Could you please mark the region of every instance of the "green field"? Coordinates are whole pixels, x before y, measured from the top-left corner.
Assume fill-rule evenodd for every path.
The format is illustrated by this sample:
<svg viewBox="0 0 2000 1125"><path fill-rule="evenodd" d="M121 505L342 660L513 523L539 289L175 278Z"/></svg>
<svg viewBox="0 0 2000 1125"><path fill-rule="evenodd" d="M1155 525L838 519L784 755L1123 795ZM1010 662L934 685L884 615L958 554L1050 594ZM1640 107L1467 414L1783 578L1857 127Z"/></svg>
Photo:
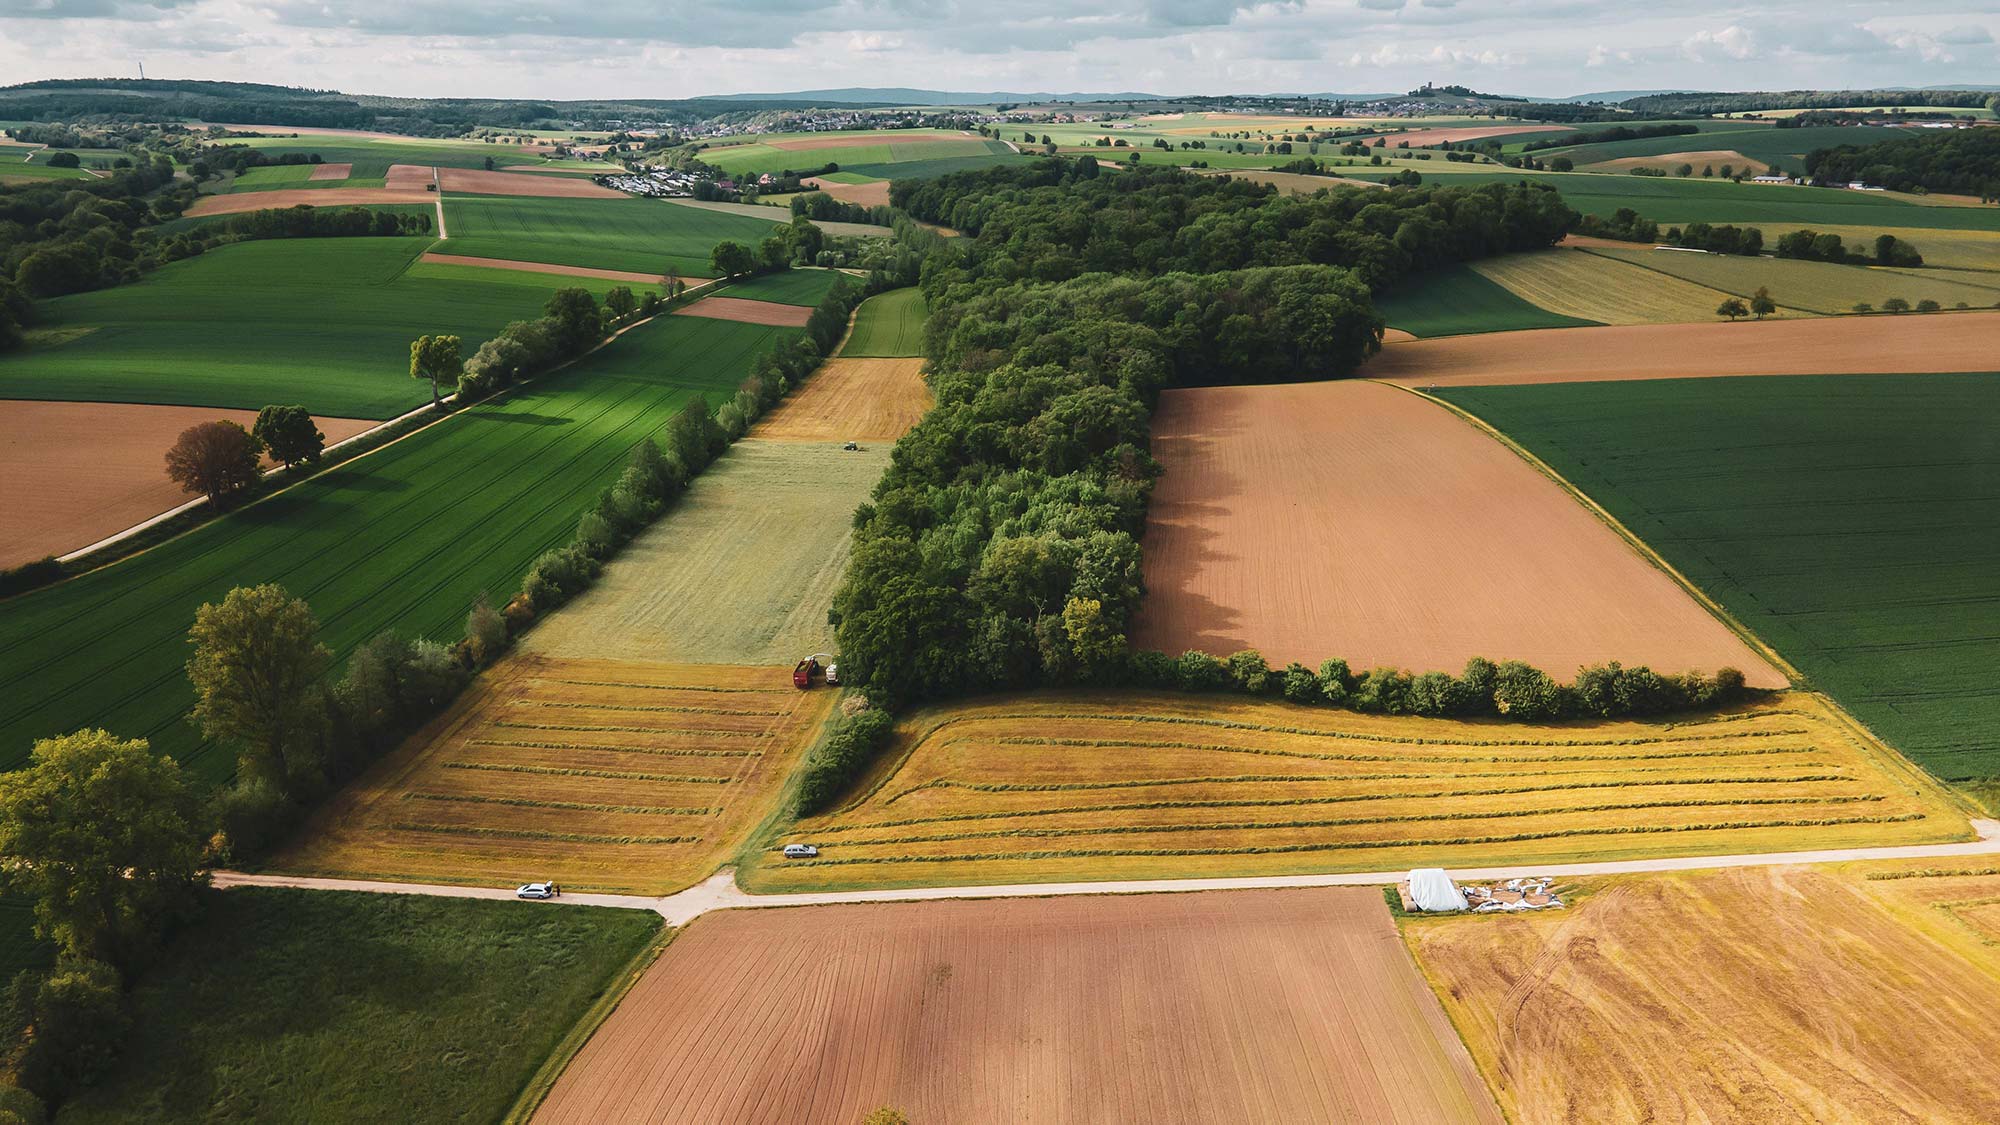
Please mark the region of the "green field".
<svg viewBox="0 0 2000 1125"><path fill-rule="evenodd" d="M104 1083L63 1107L62 1122L270 1121L332 1123L499 1121L576 1022L658 933L662 920L644 911L257 888L212 893L203 920L176 941L163 962L143 976L132 997L134 1029L118 1064Z"/></svg>
<svg viewBox="0 0 2000 1125"><path fill-rule="evenodd" d="M1826 314L1849 312L1857 303L1868 303L1879 309L1889 298L1901 297L1913 304L1931 298L1948 309L1962 302L1971 308L1991 308L2000 302L2000 274L1975 271L1954 271L1929 268L1897 269L1786 259L1634 249L1590 249L1592 253L1620 260L1745 298L1761 287L1768 288L1774 300L1782 307Z"/></svg>
<svg viewBox="0 0 2000 1125"><path fill-rule="evenodd" d="M1426 274L1396 289L1376 295L1375 306L1390 326L1423 338L1525 329L1589 326L1600 322L1556 314L1533 304L1463 264Z"/></svg>
<svg viewBox="0 0 2000 1125"><path fill-rule="evenodd" d="M844 357L913 357L921 355L923 327L928 311L921 289L914 287L893 290L870 298L859 307L853 330L839 353Z"/></svg>
<svg viewBox="0 0 2000 1125"><path fill-rule="evenodd" d="M420 334L446 332L463 336L467 355L509 322L536 315L553 290L577 284L601 293L611 282L508 271L418 265L417 258L435 243L430 238L271 239L237 244L160 268L137 283L46 301L41 307L48 324L95 330L60 346L0 356L0 397L162 403L256 409L271 403L297 403L328 417L391 418L428 400L428 387L408 377L408 343Z"/></svg>
<svg viewBox="0 0 2000 1125"><path fill-rule="evenodd" d="M786 170L810 171L835 162L843 170L854 170L861 166L919 163L942 159L975 157L997 153L1012 155L1004 144L969 137L923 140L885 140L881 144L853 145L815 149L782 149L762 144L737 145L705 149L698 155L702 161L733 174L777 173Z"/></svg>
<svg viewBox="0 0 2000 1125"><path fill-rule="evenodd" d="M1846 144L1864 145L1906 134L1901 130L1877 127L1821 127L1786 129L1746 122L1733 129L1705 131L1690 135L1659 137L1540 150L1533 155L1540 160L1563 155L1580 165L1631 157L1655 157L1690 151L1735 150L1763 164L1775 164L1798 175L1804 172L1802 156L1816 149Z"/></svg>
<svg viewBox="0 0 2000 1125"><path fill-rule="evenodd" d="M410 139L384 140L306 133L297 138L277 137L236 138L223 143L248 145L275 157L286 153L319 154L325 163L352 163L352 176L363 179L381 179L392 164L453 167L479 169L490 156L497 166L537 159L537 155L521 153L520 146L458 141Z"/></svg>
<svg viewBox="0 0 2000 1125"><path fill-rule="evenodd" d="M804 306L816 306L843 278L858 286L862 280L828 269L797 269L762 275L731 283L723 294L730 297Z"/></svg>
<svg viewBox="0 0 2000 1125"><path fill-rule="evenodd" d="M572 538L578 515L598 490L615 479L629 450L698 393L717 403L741 382L754 358L799 331L706 318L669 316L633 330L567 371L465 411L377 452L110 567L8 601L0 618L0 770L21 764L33 739L93 725L152 742L210 780L227 777L235 766L228 750L206 745L184 718L193 697L184 669L187 630L200 603L218 601L234 586L276 581L313 606L337 660L385 627L451 642L462 636L464 615L482 590L504 603L537 555Z"/></svg>
<svg viewBox="0 0 2000 1125"><path fill-rule="evenodd" d="M684 277L711 277L710 251L717 243L732 239L752 246L772 234L776 224L789 221L789 214L775 209L769 221L648 199L568 199L451 195L444 202L449 240L444 248L455 254L657 274L671 267Z"/></svg>
<svg viewBox="0 0 2000 1125"><path fill-rule="evenodd" d="M841 163L842 170L876 179L906 180L913 179L928 179L956 172L979 170L1004 164L1018 163L1025 159L1000 146L1000 151L975 155L900 161L892 163Z"/></svg>
<svg viewBox="0 0 2000 1125"><path fill-rule="evenodd" d="M1992 687L1992 670L2000 661L2000 446L2000 375L1792 376L1453 388L1440 392L1529 448L1598 502L1891 744L1940 777L1953 780L2000 776L2000 694Z"/></svg>

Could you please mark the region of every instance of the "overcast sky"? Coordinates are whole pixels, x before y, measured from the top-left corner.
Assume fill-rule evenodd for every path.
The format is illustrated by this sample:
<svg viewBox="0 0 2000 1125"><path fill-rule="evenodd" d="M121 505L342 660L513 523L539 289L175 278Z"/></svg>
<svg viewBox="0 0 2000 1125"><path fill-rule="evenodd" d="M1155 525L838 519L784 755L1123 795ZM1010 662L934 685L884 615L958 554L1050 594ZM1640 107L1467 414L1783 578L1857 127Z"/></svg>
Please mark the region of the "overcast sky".
<svg viewBox="0 0 2000 1125"><path fill-rule="evenodd" d="M598 96L652 97L854 86L907 86L953 90L1227 92L1404 90L1430 80L1497 92L1548 96L1638 88L1763 89L2000 83L2000 8L1990 1L1904 0L1863 4L1837 0L1735 6L1711 0L1285 0L1241 6L1234 0L694 0L0 0L0 81L109 75L190 78L244 80L394 95L571 98Z"/></svg>

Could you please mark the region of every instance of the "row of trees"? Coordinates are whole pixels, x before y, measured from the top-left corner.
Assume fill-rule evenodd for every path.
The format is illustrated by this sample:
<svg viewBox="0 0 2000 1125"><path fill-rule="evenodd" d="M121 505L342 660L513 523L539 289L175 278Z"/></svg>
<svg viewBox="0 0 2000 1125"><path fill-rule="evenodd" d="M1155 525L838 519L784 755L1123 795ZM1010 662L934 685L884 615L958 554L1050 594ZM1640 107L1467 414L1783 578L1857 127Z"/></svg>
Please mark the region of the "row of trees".
<svg viewBox="0 0 2000 1125"><path fill-rule="evenodd" d="M212 503L221 503L260 481L262 456L267 453L287 468L318 461L325 448L325 437L305 407L298 405L271 405L261 409L252 429L247 431L238 423L227 419L198 424L183 431L166 454L167 475L189 493L207 497Z"/></svg>
<svg viewBox="0 0 2000 1125"><path fill-rule="evenodd" d="M793 222L766 238L754 248L732 241L719 242L711 251L711 267L725 279L813 264L826 245L825 235L821 229L795 208Z"/></svg>
<svg viewBox="0 0 2000 1125"><path fill-rule="evenodd" d="M1856 181L1900 191L1948 192L1979 195L1982 200L2000 200L2000 128L1974 127L1943 130L1911 130L1910 134L1864 146L1845 145L1812 151L1804 158L1807 171L1816 183L1844 184Z"/></svg>
<svg viewBox="0 0 2000 1125"><path fill-rule="evenodd" d="M1779 238L1775 247L1776 256L1782 258L1850 264L1910 267L1922 266L1925 261L1916 247L1890 234L1879 235L1874 241L1872 253L1847 248L1841 236L1807 229L1788 232Z"/></svg>

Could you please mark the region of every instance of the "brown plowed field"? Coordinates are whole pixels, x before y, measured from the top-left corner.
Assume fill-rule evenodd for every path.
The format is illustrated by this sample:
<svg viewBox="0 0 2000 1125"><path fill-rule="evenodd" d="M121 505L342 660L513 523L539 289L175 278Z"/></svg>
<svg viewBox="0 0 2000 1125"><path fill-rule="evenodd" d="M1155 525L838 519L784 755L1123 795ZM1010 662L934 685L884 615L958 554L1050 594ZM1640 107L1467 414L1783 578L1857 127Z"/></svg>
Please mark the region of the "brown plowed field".
<svg viewBox="0 0 2000 1125"><path fill-rule="evenodd" d="M1131 639L1136 645L1176 654L1192 648L1218 655L1255 647L1275 665L1342 657L1357 669L1387 664L1415 671L1457 671L1470 656L1524 660L1564 680L1581 665L1614 659L1667 672L1735 666L1756 686L1784 686L1784 677L1559 486L1505 446L1437 404L1394 387L1359 380L1305 384L1169 390L1163 394L1154 420L1152 452L1166 468L1153 497L1143 542L1146 596Z"/></svg>
<svg viewBox="0 0 2000 1125"><path fill-rule="evenodd" d="M450 710L322 807L295 843L269 866L290 873L413 881L504 885L530 878L552 878L577 889L655 893L676 890L706 877L771 808L779 787L826 712L834 692L799 692L791 686L788 664L753 667L555 659L524 653L511 656L481 676Z"/></svg>
<svg viewBox="0 0 2000 1125"><path fill-rule="evenodd" d="M2000 1088L1992 1080L1992 1060L2000 1055L2000 963L1991 940L1929 901L1993 902L2000 880L1990 875L1929 875L1873 881L1852 870L1799 867L1674 876L1633 876L1601 884L1571 910L1551 914L1411 920L1404 935L1512 1119L1525 1125L1585 1122L1985 1123L2000 1120Z"/></svg>
<svg viewBox="0 0 2000 1125"><path fill-rule="evenodd" d="M404 190L425 191L427 186L436 182L437 169L431 166L395 164L390 166L385 175L385 187L389 189ZM429 198L435 198L434 193L430 193Z"/></svg>
<svg viewBox="0 0 2000 1125"><path fill-rule="evenodd" d="M1534 330L1390 343L1363 369L1363 375L1413 386L1506 384L1749 375L1975 372L2000 370L2000 312L1854 316L1738 323L1654 324Z"/></svg>
<svg viewBox="0 0 2000 1125"><path fill-rule="evenodd" d="M307 179L313 181L344 180L350 178L352 169L352 163L322 163L313 167Z"/></svg>
<svg viewBox="0 0 2000 1125"><path fill-rule="evenodd" d="M806 186L826 194L835 199L863 206L885 206L889 204L890 181L882 180L859 184L851 184L813 178L802 181Z"/></svg>
<svg viewBox="0 0 2000 1125"><path fill-rule="evenodd" d="M246 192L203 196L183 214L189 217L201 217L303 205L321 207L407 203L431 203L437 199L436 194L417 189L409 190L385 187L369 188L292 189Z"/></svg>
<svg viewBox="0 0 2000 1125"><path fill-rule="evenodd" d="M627 198L624 194L583 178L539 175L445 167L438 170L443 191L472 194L561 198Z"/></svg>
<svg viewBox="0 0 2000 1125"><path fill-rule="evenodd" d="M1495 136L1542 132L1575 132L1572 126L1555 125L1497 124L1490 126L1455 127L1436 127L1400 133L1382 133L1390 147L1406 142L1413 148L1448 143L1460 143Z"/></svg>
<svg viewBox="0 0 2000 1125"><path fill-rule="evenodd" d="M251 427L256 411L114 403L0 401L0 481L6 482L7 501L0 505L0 568L74 551L192 499L165 475L163 455L185 428L224 418ZM315 419L330 444L380 424L372 421L322 417Z"/></svg>
<svg viewBox="0 0 2000 1125"><path fill-rule="evenodd" d="M705 298L676 310L674 315L705 317L763 325L803 327L807 324L814 310L809 307L723 296Z"/></svg>
<svg viewBox="0 0 2000 1125"><path fill-rule="evenodd" d="M1332 889L947 902L730 911L698 919L642 978L562 1075L534 1120L546 1123L636 1122L853 1125L878 1106L895 1106L914 1122L1181 1123L1246 1122L1500 1122L1500 1116L1464 1048L1402 948L1378 890Z"/></svg>
<svg viewBox="0 0 2000 1125"><path fill-rule="evenodd" d="M816 373L755 426L750 436L767 440L800 442L865 441L893 442L914 425L932 405L932 396L921 375L924 360L920 358L836 358L825 361Z"/></svg>
<svg viewBox="0 0 2000 1125"><path fill-rule="evenodd" d="M422 257L423 261L442 264L503 269L556 275L587 277L656 286L662 282L662 275L594 268L427 252ZM691 288L706 283L697 281Z"/></svg>

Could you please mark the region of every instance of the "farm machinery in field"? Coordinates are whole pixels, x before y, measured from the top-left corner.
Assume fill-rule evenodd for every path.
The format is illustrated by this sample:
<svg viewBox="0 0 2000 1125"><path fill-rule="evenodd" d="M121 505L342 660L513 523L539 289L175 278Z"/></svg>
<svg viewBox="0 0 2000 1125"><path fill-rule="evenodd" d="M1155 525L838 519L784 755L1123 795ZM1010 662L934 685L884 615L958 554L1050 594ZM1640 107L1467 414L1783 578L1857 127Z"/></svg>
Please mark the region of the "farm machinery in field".
<svg viewBox="0 0 2000 1125"><path fill-rule="evenodd" d="M817 653L802 659L795 665L793 676L794 687L803 690L811 689L817 683L823 683L828 686L839 686L838 667L829 653Z"/></svg>

